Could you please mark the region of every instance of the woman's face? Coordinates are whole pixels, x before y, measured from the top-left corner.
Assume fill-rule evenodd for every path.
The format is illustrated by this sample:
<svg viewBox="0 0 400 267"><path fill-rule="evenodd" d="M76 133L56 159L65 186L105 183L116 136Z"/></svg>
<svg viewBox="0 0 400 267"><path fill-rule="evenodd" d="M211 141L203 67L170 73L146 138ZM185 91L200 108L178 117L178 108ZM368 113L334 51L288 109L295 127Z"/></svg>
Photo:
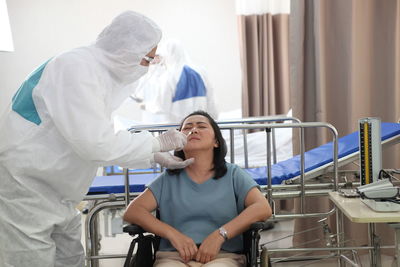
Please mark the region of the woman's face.
<svg viewBox="0 0 400 267"><path fill-rule="evenodd" d="M199 149L204 150L209 150L209 149L213 150L214 147L219 147L216 140L214 131L208 119L201 115L194 115L189 117L184 121L182 125L181 132L185 134L188 138L187 139L187 143L184 149L185 152Z"/></svg>

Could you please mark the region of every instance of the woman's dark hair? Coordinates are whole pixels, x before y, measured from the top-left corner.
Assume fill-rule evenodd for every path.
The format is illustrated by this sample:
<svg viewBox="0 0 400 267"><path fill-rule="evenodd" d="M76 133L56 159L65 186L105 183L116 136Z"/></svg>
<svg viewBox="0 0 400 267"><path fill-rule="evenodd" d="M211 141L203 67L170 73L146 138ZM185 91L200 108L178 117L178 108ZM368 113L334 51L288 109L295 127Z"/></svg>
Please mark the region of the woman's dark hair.
<svg viewBox="0 0 400 267"><path fill-rule="evenodd" d="M214 179L218 179L226 174L227 170L225 159L227 152L227 148L226 143L223 137L220 129L216 122L207 112L200 110L193 112L185 117L180 124L179 131L181 129L185 120L189 117L196 115L200 115L205 117L209 120L210 124L214 130L215 138L219 146L214 148L213 165L212 169L215 173ZM185 160L185 156L183 150L179 151L175 151L174 155L184 160ZM167 171L169 175L178 174L183 170L179 169L172 170L168 169Z"/></svg>

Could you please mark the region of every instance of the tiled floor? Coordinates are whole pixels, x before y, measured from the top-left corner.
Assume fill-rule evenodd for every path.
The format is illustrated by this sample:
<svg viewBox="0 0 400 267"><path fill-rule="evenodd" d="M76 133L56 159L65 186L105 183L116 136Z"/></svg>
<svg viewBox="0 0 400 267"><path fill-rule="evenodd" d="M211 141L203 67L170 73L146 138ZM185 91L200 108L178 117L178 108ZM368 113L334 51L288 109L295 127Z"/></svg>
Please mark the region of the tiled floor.
<svg viewBox="0 0 400 267"><path fill-rule="evenodd" d="M260 242L261 244L275 240L274 242L267 244L267 247L280 248L286 248L292 246L291 238L282 238L289 236L293 233L293 223L292 219L287 221L281 221L275 224L274 228L263 233ZM131 240L130 236L126 235L127 234L116 235L116 237L104 237L104 225L100 217L100 230L102 234L101 243L101 254L126 254ZM328 267L339 266L336 258L333 259L316 261L305 261L287 262L273 263L272 267L279 267L286 266L284 267L315 266L319 266ZM123 266L124 260L122 259L104 259L100 261L100 267L114 267ZM394 259L391 257L382 255L382 267L392 267L396 266ZM365 267L370 266L368 254L360 256L361 266ZM352 266L348 264L344 266Z"/></svg>

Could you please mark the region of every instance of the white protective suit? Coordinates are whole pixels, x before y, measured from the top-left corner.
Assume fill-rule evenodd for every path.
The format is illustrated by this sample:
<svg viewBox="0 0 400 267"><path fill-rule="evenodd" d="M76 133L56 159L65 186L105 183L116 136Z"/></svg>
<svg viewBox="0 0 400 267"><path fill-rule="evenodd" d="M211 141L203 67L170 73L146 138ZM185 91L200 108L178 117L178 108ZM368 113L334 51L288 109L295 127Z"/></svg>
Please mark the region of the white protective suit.
<svg viewBox="0 0 400 267"><path fill-rule="evenodd" d="M139 65L143 57L158 44L161 37L161 31L152 21L140 14L128 11L118 16L101 33L93 45L74 49L59 55L46 62L30 75L15 95L10 108L0 119L0 266L41 266L73 266L82 267L84 263L84 255L81 243L80 217L75 207L86 194L99 167L109 165L146 168L150 166L153 137L148 131L133 135L123 130L114 135L111 113L122 101L132 93L124 88L146 73L147 67Z"/></svg>
<svg viewBox="0 0 400 267"><path fill-rule="evenodd" d="M187 115L197 110L203 110L208 112L213 117L217 119L218 115L214 99L213 91L209 81L201 70L193 65L183 46L178 40L169 39L159 44L157 52L161 59L161 63L150 66L149 72L139 80L137 89L133 97L135 99L141 99L144 110L144 121L147 123L177 123Z"/></svg>

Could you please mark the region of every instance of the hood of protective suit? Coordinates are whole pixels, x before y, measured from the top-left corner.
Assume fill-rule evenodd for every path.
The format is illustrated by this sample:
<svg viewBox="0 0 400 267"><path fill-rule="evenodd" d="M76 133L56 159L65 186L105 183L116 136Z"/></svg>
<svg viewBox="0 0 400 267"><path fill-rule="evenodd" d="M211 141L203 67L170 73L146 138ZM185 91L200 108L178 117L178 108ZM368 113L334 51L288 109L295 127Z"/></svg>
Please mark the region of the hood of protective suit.
<svg viewBox="0 0 400 267"><path fill-rule="evenodd" d="M149 68L140 65L142 58L154 48L159 42L161 38L161 30L152 20L138 13L131 11L126 11L117 16L99 35L94 46L100 49L96 50L101 54L99 59L110 72L118 83L122 85L126 85L135 81L146 73Z"/></svg>
<svg viewBox="0 0 400 267"><path fill-rule="evenodd" d="M183 46L180 41L173 39L169 39L165 41L158 47L157 52L162 58L163 62L168 70L178 72L180 73L184 65L192 65L191 61L188 56Z"/></svg>

